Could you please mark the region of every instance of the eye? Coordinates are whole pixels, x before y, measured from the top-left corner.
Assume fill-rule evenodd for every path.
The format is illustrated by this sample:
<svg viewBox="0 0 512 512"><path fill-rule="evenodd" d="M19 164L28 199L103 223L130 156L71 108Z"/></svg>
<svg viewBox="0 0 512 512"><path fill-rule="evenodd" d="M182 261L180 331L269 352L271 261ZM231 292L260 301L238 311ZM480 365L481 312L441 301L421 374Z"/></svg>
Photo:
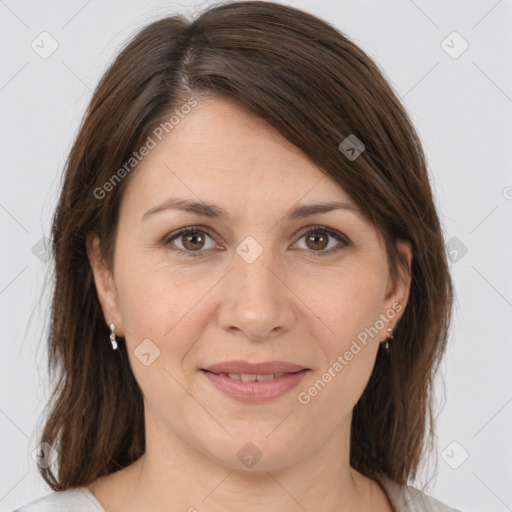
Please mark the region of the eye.
<svg viewBox="0 0 512 512"><path fill-rule="evenodd" d="M201 249L205 248L208 249L212 249L215 244L209 247L205 247L205 242L207 237L212 240L211 236L208 232L209 230L204 227L193 226L184 228L165 237L161 244L165 245L172 244L171 242L176 239L183 245L175 249L179 254L194 257L203 255Z"/></svg>
<svg viewBox="0 0 512 512"><path fill-rule="evenodd" d="M202 249L212 249L216 247L208 227L190 226L179 230L168 235L162 240L162 245L172 245L171 249L184 256L196 257L204 255ZM310 252L309 257L319 257L331 254L351 245L350 241L347 237L332 229L322 226L313 226L301 235L299 240L305 238L306 245L305 249ZM337 240L338 244L334 244L334 249L325 250L333 240ZM207 243L207 239L211 240L209 247Z"/></svg>
<svg viewBox="0 0 512 512"><path fill-rule="evenodd" d="M349 246L350 242L347 237L336 231L324 226L314 226L300 236L300 240L305 239L306 248L305 249L310 251L309 257L319 257L326 256ZM337 248L335 243L335 247L333 251L332 244L329 250L325 250L333 240L339 241Z"/></svg>

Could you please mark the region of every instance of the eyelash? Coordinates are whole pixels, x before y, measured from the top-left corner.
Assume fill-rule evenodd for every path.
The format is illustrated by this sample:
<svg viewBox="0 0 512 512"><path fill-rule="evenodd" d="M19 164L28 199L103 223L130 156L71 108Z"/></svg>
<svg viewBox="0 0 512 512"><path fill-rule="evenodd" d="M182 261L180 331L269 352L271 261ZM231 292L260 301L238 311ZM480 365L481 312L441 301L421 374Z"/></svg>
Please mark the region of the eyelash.
<svg viewBox="0 0 512 512"><path fill-rule="evenodd" d="M299 240L305 236L318 231L321 231L340 242L342 243L341 247L327 251L310 251L309 257L314 258L318 258L338 252L338 251L351 245L351 243L349 239L340 233L324 226L319 225L315 225L300 235ZM189 233L205 233L213 239L210 228L199 226L190 226L169 234L161 241L162 245L169 245L172 240ZM171 250L188 257L202 257L204 252L205 251L186 251L172 246Z"/></svg>

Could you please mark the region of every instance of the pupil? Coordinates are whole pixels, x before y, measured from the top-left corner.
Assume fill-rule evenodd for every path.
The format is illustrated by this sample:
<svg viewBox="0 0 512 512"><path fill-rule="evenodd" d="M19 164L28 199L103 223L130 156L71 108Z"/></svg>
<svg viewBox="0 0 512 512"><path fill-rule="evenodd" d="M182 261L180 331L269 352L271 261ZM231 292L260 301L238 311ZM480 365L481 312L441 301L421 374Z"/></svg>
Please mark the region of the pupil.
<svg viewBox="0 0 512 512"><path fill-rule="evenodd" d="M201 240L202 238L201 234L188 234L184 236L186 237L185 238L184 246L187 247L186 243L185 242L191 242L193 246L195 243L199 243L194 239L198 239ZM202 246L199 241L200 247L190 247L188 248L194 249L201 248Z"/></svg>
<svg viewBox="0 0 512 512"><path fill-rule="evenodd" d="M318 241L319 239L323 239L323 244L320 242L321 247L318 247L321 249L325 247L326 245L326 236L322 234L321 235L313 234L309 236L309 241L312 241L314 245L319 243Z"/></svg>
<svg viewBox="0 0 512 512"><path fill-rule="evenodd" d="M203 240L201 234L193 233L195 234L188 234L184 236L184 245L190 242L194 246L195 244L199 244L199 247L190 247L188 248L196 249L201 248ZM316 249L323 249L326 245L326 239L327 237L323 234L313 234L308 237L308 241L313 243L313 245L317 245ZM317 246L320 244L320 247Z"/></svg>

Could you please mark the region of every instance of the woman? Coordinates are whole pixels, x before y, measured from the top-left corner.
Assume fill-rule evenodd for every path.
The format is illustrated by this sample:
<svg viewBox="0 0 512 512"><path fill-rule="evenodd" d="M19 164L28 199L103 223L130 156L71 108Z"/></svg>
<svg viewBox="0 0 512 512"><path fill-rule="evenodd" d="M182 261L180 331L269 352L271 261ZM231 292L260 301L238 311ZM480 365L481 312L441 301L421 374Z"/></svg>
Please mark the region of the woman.
<svg viewBox="0 0 512 512"><path fill-rule="evenodd" d="M118 56L96 89L66 164L65 179L52 230L56 276L49 343L51 367L59 377L42 437L41 475L55 492L18 510L22 511L76 509L107 512L139 510L270 511L454 511L410 485L432 439L432 381L446 346L452 300L452 285L421 144L408 116L377 67L365 53L329 24L300 10L271 2L234 2L209 9L192 22L178 16L161 19L141 30Z"/></svg>

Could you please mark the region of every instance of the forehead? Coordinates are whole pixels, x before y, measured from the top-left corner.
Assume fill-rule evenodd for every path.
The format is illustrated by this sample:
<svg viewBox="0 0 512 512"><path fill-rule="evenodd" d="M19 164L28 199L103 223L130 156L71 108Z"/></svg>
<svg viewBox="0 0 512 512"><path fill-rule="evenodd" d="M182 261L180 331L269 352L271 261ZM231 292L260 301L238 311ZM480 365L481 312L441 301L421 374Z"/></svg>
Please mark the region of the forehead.
<svg viewBox="0 0 512 512"><path fill-rule="evenodd" d="M166 134L160 140L153 138L156 144L138 165L125 192L123 203L127 202L138 210L153 206L171 196L214 202L229 207L259 207L265 205L267 209L282 206L288 207L299 202L340 201L357 206L339 184L310 161L307 156L281 136L277 131L260 118L244 110L235 103L224 99L209 98L201 101Z"/></svg>

